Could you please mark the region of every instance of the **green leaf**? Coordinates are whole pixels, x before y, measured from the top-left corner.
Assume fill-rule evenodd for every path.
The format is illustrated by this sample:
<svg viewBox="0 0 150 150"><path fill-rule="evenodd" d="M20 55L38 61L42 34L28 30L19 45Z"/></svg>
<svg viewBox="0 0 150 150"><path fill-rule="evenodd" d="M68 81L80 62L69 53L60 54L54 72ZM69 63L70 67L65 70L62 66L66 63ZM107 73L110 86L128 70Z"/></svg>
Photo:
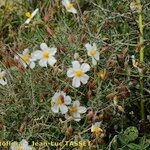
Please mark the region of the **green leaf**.
<svg viewBox="0 0 150 150"><path fill-rule="evenodd" d="M137 138L139 134L139 133L137 128L133 126L130 127L128 127L124 132L125 137L126 136L129 141L135 141L133 140L137 139Z"/></svg>
<svg viewBox="0 0 150 150"><path fill-rule="evenodd" d="M129 143L131 144L127 145L130 149L135 150L140 150L141 148L141 146L133 143Z"/></svg>
<svg viewBox="0 0 150 150"><path fill-rule="evenodd" d="M145 143L144 147L143 145L141 149L143 150L147 150L147 148L150 148L150 144L149 143Z"/></svg>
<svg viewBox="0 0 150 150"><path fill-rule="evenodd" d="M127 145L129 142L128 138L123 134L119 134L118 137L119 139L122 144L123 145Z"/></svg>

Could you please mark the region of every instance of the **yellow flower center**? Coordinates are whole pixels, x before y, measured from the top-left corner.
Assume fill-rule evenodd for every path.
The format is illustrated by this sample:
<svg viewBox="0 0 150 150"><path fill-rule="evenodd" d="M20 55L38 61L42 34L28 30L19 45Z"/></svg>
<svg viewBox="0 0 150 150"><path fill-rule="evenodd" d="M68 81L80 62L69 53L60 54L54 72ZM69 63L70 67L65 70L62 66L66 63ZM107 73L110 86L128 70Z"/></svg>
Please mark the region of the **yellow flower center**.
<svg viewBox="0 0 150 150"><path fill-rule="evenodd" d="M43 52L43 57L45 58L49 58L49 54L50 56L49 51L48 52L47 50Z"/></svg>
<svg viewBox="0 0 150 150"><path fill-rule="evenodd" d="M27 55L24 55L21 57L23 61L27 63L27 61L28 63L30 59L30 55L29 54L25 54Z"/></svg>
<svg viewBox="0 0 150 150"><path fill-rule="evenodd" d="M97 73L98 77L102 78L100 79L105 79L105 78L107 74L106 70L104 69L105 70L101 70L101 71Z"/></svg>
<svg viewBox="0 0 150 150"><path fill-rule="evenodd" d="M57 99L57 104L60 105L64 104L64 97L62 95L58 97L60 98Z"/></svg>
<svg viewBox="0 0 150 150"><path fill-rule="evenodd" d="M75 71L75 76L80 77L82 77L84 73L81 69L79 69Z"/></svg>
<svg viewBox="0 0 150 150"><path fill-rule="evenodd" d="M93 130L94 133L96 134L100 134L102 131L102 129L98 127L94 127Z"/></svg>
<svg viewBox="0 0 150 150"><path fill-rule="evenodd" d="M19 150L23 150L23 148L24 147L20 146L16 149Z"/></svg>
<svg viewBox="0 0 150 150"><path fill-rule="evenodd" d="M67 10L71 10L73 8L73 4L72 3L68 3L66 7Z"/></svg>
<svg viewBox="0 0 150 150"><path fill-rule="evenodd" d="M89 53L91 56L95 56L96 54L96 50L93 49L89 51Z"/></svg>
<svg viewBox="0 0 150 150"><path fill-rule="evenodd" d="M77 111L77 107L76 106L72 106L70 109L71 114L72 113L76 113Z"/></svg>
<svg viewBox="0 0 150 150"><path fill-rule="evenodd" d="M32 14L30 12L26 12L25 15L26 17L31 18L32 18Z"/></svg>

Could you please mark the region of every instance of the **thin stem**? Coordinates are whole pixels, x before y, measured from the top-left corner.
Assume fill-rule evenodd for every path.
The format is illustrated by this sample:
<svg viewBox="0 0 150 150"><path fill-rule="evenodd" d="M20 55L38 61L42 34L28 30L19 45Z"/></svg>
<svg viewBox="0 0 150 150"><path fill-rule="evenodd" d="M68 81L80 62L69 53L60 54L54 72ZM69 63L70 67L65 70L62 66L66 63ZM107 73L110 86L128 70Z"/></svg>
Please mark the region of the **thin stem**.
<svg viewBox="0 0 150 150"><path fill-rule="evenodd" d="M140 52L139 50L140 56L140 63L143 64L144 62L144 43L143 30L143 26L142 11L142 7L141 2L140 0L136 0L137 7L139 15L138 19L138 23L140 34L139 45L140 43ZM140 76L140 92L141 100L140 104L141 110L141 120L144 120L145 118L144 103L144 84L143 77L143 73L141 73Z"/></svg>

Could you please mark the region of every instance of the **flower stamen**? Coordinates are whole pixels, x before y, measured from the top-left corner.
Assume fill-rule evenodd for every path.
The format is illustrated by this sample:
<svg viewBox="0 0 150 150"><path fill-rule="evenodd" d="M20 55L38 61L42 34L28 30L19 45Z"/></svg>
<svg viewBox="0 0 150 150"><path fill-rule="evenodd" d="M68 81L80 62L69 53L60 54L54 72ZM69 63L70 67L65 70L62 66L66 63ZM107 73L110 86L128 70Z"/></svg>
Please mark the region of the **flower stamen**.
<svg viewBox="0 0 150 150"><path fill-rule="evenodd" d="M91 56L95 56L96 54L96 50L93 49L89 51L89 53Z"/></svg>
<svg viewBox="0 0 150 150"><path fill-rule="evenodd" d="M27 63L27 61L28 63L30 59L30 55L29 54L25 54L27 55L24 55L21 57L23 61Z"/></svg>
<svg viewBox="0 0 150 150"><path fill-rule="evenodd" d="M32 18L32 14L30 12L26 12L25 15L26 17L31 18Z"/></svg>
<svg viewBox="0 0 150 150"><path fill-rule="evenodd" d="M64 98L61 94L57 100L57 104L60 105L64 104Z"/></svg>
<svg viewBox="0 0 150 150"><path fill-rule="evenodd" d="M70 112L72 113L76 113L77 111L77 107L73 106L70 108Z"/></svg>
<svg viewBox="0 0 150 150"><path fill-rule="evenodd" d="M100 134L103 130L102 129L98 127L94 127L93 130L94 133L96 134Z"/></svg>
<svg viewBox="0 0 150 150"><path fill-rule="evenodd" d="M19 150L23 150L23 148L24 147L20 146L16 149Z"/></svg>
<svg viewBox="0 0 150 150"><path fill-rule="evenodd" d="M75 71L75 75L78 77L82 77L84 73L81 69L79 69Z"/></svg>
<svg viewBox="0 0 150 150"><path fill-rule="evenodd" d="M43 52L43 57L45 58L49 58L49 50L48 52L47 50Z"/></svg>
<svg viewBox="0 0 150 150"><path fill-rule="evenodd" d="M69 12L72 8L73 10L73 4L72 3L68 3L66 7L66 8Z"/></svg>

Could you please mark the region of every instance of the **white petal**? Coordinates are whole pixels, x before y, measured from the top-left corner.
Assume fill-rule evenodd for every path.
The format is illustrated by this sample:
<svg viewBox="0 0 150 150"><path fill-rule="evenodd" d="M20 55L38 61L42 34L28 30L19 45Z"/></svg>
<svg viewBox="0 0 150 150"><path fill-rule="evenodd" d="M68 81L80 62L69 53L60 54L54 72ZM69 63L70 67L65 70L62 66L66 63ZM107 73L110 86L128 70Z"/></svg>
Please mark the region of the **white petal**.
<svg viewBox="0 0 150 150"><path fill-rule="evenodd" d="M11 150L16 150L18 147L18 142L12 142L11 145L10 149L11 147Z"/></svg>
<svg viewBox="0 0 150 150"><path fill-rule="evenodd" d="M36 51L31 54L31 58L35 60L41 59L43 56L43 52L39 50Z"/></svg>
<svg viewBox="0 0 150 150"><path fill-rule="evenodd" d="M64 116L66 120L70 120L71 118L71 121L73 117L71 116L67 113L66 112Z"/></svg>
<svg viewBox="0 0 150 150"><path fill-rule="evenodd" d="M77 100L73 102L73 106L78 107L80 106L80 102Z"/></svg>
<svg viewBox="0 0 150 150"><path fill-rule="evenodd" d="M80 82L80 78L78 78L74 77L72 82L72 86L78 88L76 87L80 87L81 83Z"/></svg>
<svg viewBox="0 0 150 150"><path fill-rule="evenodd" d="M40 47L42 51L43 50L49 50L49 49L46 43L41 43Z"/></svg>
<svg viewBox="0 0 150 150"><path fill-rule="evenodd" d="M28 146L28 142L24 139L22 139L22 142L21 140L20 145L22 145L23 148Z"/></svg>
<svg viewBox="0 0 150 150"><path fill-rule="evenodd" d="M70 4L70 1L68 0L62 0L62 5L64 5L66 7L69 2Z"/></svg>
<svg viewBox="0 0 150 150"><path fill-rule="evenodd" d="M3 79L0 79L0 84L4 86L5 85L7 84L7 80L4 81Z"/></svg>
<svg viewBox="0 0 150 150"><path fill-rule="evenodd" d="M33 147L29 146L27 146L25 150L35 150Z"/></svg>
<svg viewBox="0 0 150 150"><path fill-rule="evenodd" d="M85 46L87 50L91 50L92 48L91 44L87 43L86 45L85 43Z"/></svg>
<svg viewBox="0 0 150 150"><path fill-rule="evenodd" d="M99 55L100 55L98 51L96 51L96 55L93 57L97 60L99 60Z"/></svg>
<svg viewBox="0 0 150 150"><path fill-rule="evenodd" d="M76 76L75 75L74 70L71 68L69 68L67 72L67 76L70 77Z"/></svg>
<svg viewBox="0 0 150 150"><path fill-rule="evenodd" d="M23 55L25 55L29 53L29 49L27 47L25 50L24 48Z"/></svg>
<svg viewBox="0 0 150 150"><path fill-rule="evenodd" d="M39 65L42 67L47 67L47 60L46 59L42 59L39 61Z"/></svg>
<svg viewBox="0 0 150 150"><path fill-rule="evenodd" d="M60 92L56 92L52 98L52 101L55 102L58 98L60 96Z"/></svg>
<svg viewBox="0 0 150 150"><path fill-rule="evenodd" d="M77 10L73 7L72 9L67 12L71 12L75 14L77 13Z"/></svg>
<svg viewBox="0 0 150 150"><path fill-rule="evenodd" d="M64 91L60 91L60 93L59 91L60 95L64 96L65 98L66 94Z"/></svg>
<svg viewBox="0 0 150 150"><path fill-rule="evenodd" d="M86 84L89 79L89 76L85 74L81 77L81 82L84 84Z"/></svg>
<svg viewBox="0 0 150 150"><path fill-rule="evenodd" d="M78 112L80 113L84 113L88 110L84 107L80 106L79 108L78 106Z"/></svg>
<svg viewBox="0 0 150 150"><path fill-rule="evenodd" d="M52 106L51 109L54 113L58 113L59 111L59 106L55 104L55 105Z"/></svg>
<svg viewBox="0 0 150 150"><path fill-rule="evenodd" d="M93 56L92 58L92 64L95 65L97 64L97 62Z"/></svg>
<svg viewBox="0 0 150 150"><path fill-rule="evenodd" d="M80 63L77 61L73 61L72 63L73 69L80 69Z"/></svg>
<svg viewBox="0 0 150 150"><path fill-rule="evenodd" d="M74 113L73 116L75 121L77 121L77 122L81 120L81 116L80 113Z"/></svg>
<svg viewBox="0 0 150 150"><path fill-rule="evenodd" d="M28 18L25 22L25 24L29 24L31 20L31 18Z"/></svg>
<svg viewBox="0 0 150 150"><path fill-rule="evenodd" d="M66 96L65 99L65 104L67 105L71 104L71 97L70 96Z"/></svg>
<svg viewBox="0 0 150 150"><path fill-rule="evenodd" d="M135 59L135 56L133 55L130 57L133 59Z"/></svg>
<svg viewBox="0 0 150 150"><path fill-rule="evenodd" d="M80 69L80 63L77 61L73 61L72 63L73 69Z"/></svg>
<svg viewBox="0 0 150 150"><path fill-rule="evenodd" d="M93 49L96 50L97 50L97 48L96 43L93 43Z"/></svg>
<svg viewBox="0 0 150 150"><path fill-rule="evenodd" d="M101 123L102 122L97 122L93 125L96 127L100 127Z"/></svg>
<svg viewBox="0 0 150 150"><path fill-rule="evenodd" d="M85 63L84 62L81 66L81 70L82 68L83 72L86 72L90 70L90 68L89 64Z"/></svg>
<svg viewBox="0 0 150 150"><path fill-rule="evenodd" d="M51 54L51 55L55 55L56 51L57 53L57 48L50 48L50 50L49 50Z"/></svg>
<svg viewBox="0 0 150 150"><path fill-rule="evenodd" d="M36 9L32 12L32 18L36 15L39 10L38 8Z"/></svg>
<svg viewBox="0 0 150 150"><path fill-rule="evenodd" d="M68 107L65 105L61 105L60 108L61 113L64 114L68 111Z"/></svg>
<svg viewBox="0 0 150 150"><path fill-rule="evenodd" d="M35 67L35 63L33 62L31 62L29 66L30 66L31 70L32 69Z"/></svg>
<svg viewBox="0 0 150 150"><path fill-rule="evenodd" d="M53 57L50 57L48 60L48 64L52 66L58 61Z"/></svg>

